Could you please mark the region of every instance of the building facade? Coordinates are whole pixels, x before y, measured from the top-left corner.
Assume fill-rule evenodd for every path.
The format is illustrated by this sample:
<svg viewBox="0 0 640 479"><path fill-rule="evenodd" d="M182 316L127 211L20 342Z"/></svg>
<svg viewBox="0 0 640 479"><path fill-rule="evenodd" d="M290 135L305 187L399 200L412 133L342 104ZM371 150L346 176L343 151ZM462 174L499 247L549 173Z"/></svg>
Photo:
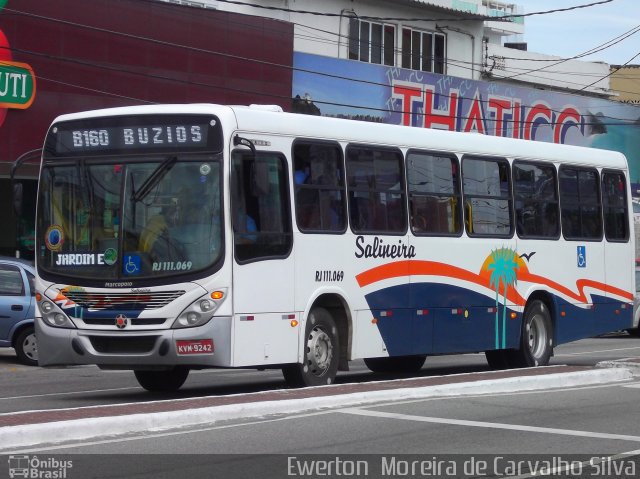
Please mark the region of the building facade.
<svg viewBox="0 0 640 479"><path fill-rule="evenodd" d="M611 65L611 75L610 77L611 89L614 95L612 99L625 103L636 105L640 105L640 65Z"/></svg>
<svg viewBox="0 0 640 479"><path fill-rule="evenodd" d="M609 100L615 94L609 82L609 68L606 64L562 60L557 57L527 51L521 41L526 19L517 4L484 0L253 0L250 6L221 0L72 0L10 0L0 12L0 52L7 67L0 67L0 203L11 203L10 164L20 158L30 160L16 172L25 185L23 210L17 219L9 208L0 209L0 218L7 227L0 232L0 254L12 254L17 250L28 257L33 246L33 216L39 151L48 126L57 115L68 112L131 104L155 103L210 102L233 104L268 103L296 112L597 147L622 151L629 158L634 192L640 195L640 111L635 104Z"/></svg>

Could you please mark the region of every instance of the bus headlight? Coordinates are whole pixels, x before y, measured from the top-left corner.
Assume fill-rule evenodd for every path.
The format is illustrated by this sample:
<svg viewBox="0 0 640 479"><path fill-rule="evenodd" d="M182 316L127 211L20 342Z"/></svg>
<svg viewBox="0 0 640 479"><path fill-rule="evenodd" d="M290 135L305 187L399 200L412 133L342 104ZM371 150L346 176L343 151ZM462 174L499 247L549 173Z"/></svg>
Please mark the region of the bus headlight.
<svg viewBox="0 0 640 479"><path fill-rule="evenodd" d="M71 329L76 327L75 326L64 312L60 310L60 308L52 302L46 299L40 302L39 307L42 314L42 318L47 325L54 327Z"/></svg>
<svg viewBox="0 0 640 479"><path fill-rule="evenodd" d="M184 328L202 326L212 319L214 313L226 297L226 290L224 291L216 291L204 297L199 298L195 301L180 314L173 324L171 328Z"/></svg>

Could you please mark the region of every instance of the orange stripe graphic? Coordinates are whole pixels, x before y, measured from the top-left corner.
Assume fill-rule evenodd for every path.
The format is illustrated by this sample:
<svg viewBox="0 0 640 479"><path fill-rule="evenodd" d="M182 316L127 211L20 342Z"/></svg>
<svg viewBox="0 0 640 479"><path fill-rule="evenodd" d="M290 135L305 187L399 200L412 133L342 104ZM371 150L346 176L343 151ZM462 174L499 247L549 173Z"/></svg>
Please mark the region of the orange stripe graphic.
<svg viewBox="0 0 640 479"><path fill-rule="evenodd" d="M478 274L452 265L436 262L417 260L405 260L382 265L356 275L356 280L361 288L383 280L400 277L417 275L428 276L439 276L452 278L473 283L494 291L490 283L489 275ZM546 286L574 300L578 303L589 303L584 291L587 287L622 297L629 301L633 301L633 294L618 288L588 279L581 279L576 282L577 293L562 285L541 276L532 274L525 269L518 269L517 280L541 284ZM525 300L511 285L507 291L507 298L513 304L524 306Z"/></svg>

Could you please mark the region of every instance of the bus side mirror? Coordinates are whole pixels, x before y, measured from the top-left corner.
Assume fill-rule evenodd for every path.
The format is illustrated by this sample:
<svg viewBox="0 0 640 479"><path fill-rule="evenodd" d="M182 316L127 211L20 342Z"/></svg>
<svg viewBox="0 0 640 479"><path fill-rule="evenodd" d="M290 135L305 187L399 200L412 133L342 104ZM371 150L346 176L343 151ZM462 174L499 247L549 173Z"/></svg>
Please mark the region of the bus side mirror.
<svg viewBox="0 0 640 479"><path fill-rule="evenodd" d="M18 218L21 216L23 205L23 184L20 182L13 184L12 197L12 202L13 208L16 218Z"/></svg>

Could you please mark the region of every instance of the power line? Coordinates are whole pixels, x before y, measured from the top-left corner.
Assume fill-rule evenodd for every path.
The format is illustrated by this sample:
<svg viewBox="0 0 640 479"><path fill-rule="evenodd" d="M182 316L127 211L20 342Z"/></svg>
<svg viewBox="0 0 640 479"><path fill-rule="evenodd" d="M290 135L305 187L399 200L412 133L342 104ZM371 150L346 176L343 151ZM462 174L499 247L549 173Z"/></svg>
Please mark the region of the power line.
<svg viewBox="0 0 640 479"><path fill-rule="evenodd" d="M120 32L98 28L57 19L18 12L14 13L30 16L34 16L41 19L68 24L77 27L90 29L108 33L114 35L120 35L164 45L183 48L205 53L260 63L302 72L312 74L344 80L370 84L378 86L389 87L388 84L353 78L305 69L298 68L235 55L182 45ZM242 92L245 93L259 93L257 92L247 92L244 90L235 89L228 87L184 81L179 79L152 75L142 74L149 77L162 79L197 85ZM94 64L96 63L76 61L97 68L110 68L103 65ZM270 95L271 97L291 100L290 96ZM22 50L23 53L37 55L48 55ZM69 59L59 57L55 57L59 61L69 61ZM353 105L352 106L358 108L370 109L372 108ZM471 100L473 99L461 96L457 98ZM117 71L122 71L122 68L111 68ZM450 95L441 94L444 97L450 97ZM135 74L141 74L138 72L128 72ZM559 94L566 94L562 92L553 92ZM618 119L622 121L629 121L625 119ZM13 49L16 51L22 51L18 49ZM54 58L52 55L47 56ZM485 102L488 100L481 100Z"/></svg>
<svg viewBox="0 0 640 479"><path fill-rule="evenodd" d="M292 101L291 95L279 95L272 93L254 91L207 83L199 82L155 74L146 73L135 70L122 69L122 66L114 67L87 61L53 55L15 48L11 48L11 50L22 54L42 57L59 62L67 62L100 69L167 81L177 82L182 84L212 88L246 94L251 94L265 96L281 100ZM389 88L389 84L383 83L317 72L309 70L298 69L303 72L324 76L329 76L337 79L363 83ZM325 101L317 102L335 106L346 106L358 109L375 110L383 112L415 113L424 116L421 112L407 112L360 105L351 105ZM153 103L157 102L130 97L84 87L80 87L85 89L142 102ZM627 123L632 120L614 117L608 117L613 120ZM474 101L475 98L459 95L457 99ZM489 99L481 99L480 102L485 105L489 104ZM450 99L452 95L442 93L441 97ZM557 114L562 112L551 108L550 111ZM522 104L521 107L530 108L531 105ZM462 120L471 118L459 115ZM57 81L50 79L46 79L50 81Z"/></svg>
<svg viewBox="0 0 640 479"><path fill-rule="evenodd" d="M640 25L637 25L630 30L610 40L587 51L568 58L540 59L533 59L503 56L499 56L502 58L517 61L546 62L563 62L583 58L607 49L623 41L640 31Z"/></svg>
<svg viewBox="0 0 640 479"><path fill-rule="evenodd" d="M463 18L435 18L415 17L411 18L401 17L383 17L358 15L358 18L370 20L389 21L430 21L434 22L443 21L465 21L469 20L478 21L504 21L504 19L518 18L562 12L570 11L585 8L612 2L614 0L601 0L592 3L543 11L519 14L506 14L498 17L486 15L471 14L474 16ZM345 16L340 13L334 13L292 9L282 7L268 6L256 4L251 4L234 0L218 0L218 2L262 9L280 11L291 13L305 14L317 16L338 17ZM469 14L469 12L460 11L461 15Z"/></svg>
<svg viewBox="0 0 640 479"><path fill-rule="evenodd" d="M607 78L623 67L630 63L634 60L639 56L640 56L640 52L637 53L637 54L632 57L632 58L622 65L618 67L614 70L610 71L609 74L593 83L582 88L584 89L589 87L605 78Z"/></svg>
<svg viewBox="0 0 640 479"><path fill-rule="evenodd" d="M16 14L64 24L80 28L83 28L104 33L142 40L167 46L182 48L197 52L218 55L229 58L251 61L261 64L314 74L335 78L366 83L381 84L373 82L341 76L301 69L289 66L252 58L235 55L217 51L188 46L141 36L77 23L10 9L4 9ZM526 70L509 77L499 77L503 79L509 79L526 74ZM144 0L148 2L153 1L156 6L160 3L156 0ZM541 69L528 70L532 73ZM401 49L395 49L394 52L398 53ZM577 89L573 90L579 92L583 90ZM167 2L161 2L168 6Z"/></svg>
<svg viewBox="0 0 640 479"><path fill-rule="evenodd" d="M615 38L578 55L576 57L561 59L550 65L546 65L539 68L530 70L529 73L532 73L540 71L550 67L556 66L560 64L565 63L570 60L592 54L614 45L626 39L640 31L640 24L630 30ZM523 72L506 78L504 79L511 79L528 73L527 72ZM608 77L606 76L605 76L588 86L591 86ZM616 41L612 45L607 45L615 39ZM607 46L604 48L599 48L605 45ZM577 90L582 91L583 89Z"/></svg>

